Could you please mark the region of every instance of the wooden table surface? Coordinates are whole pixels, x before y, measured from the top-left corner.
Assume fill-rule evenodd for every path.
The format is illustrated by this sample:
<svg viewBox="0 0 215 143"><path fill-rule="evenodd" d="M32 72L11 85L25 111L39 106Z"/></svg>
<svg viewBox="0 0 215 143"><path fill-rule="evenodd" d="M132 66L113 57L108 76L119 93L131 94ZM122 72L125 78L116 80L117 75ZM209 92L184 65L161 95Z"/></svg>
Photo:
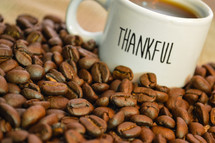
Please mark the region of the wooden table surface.
<svg viewBox="0 0 215 143"><path fill-rule="evenodd" d="M5 20L5 22L11 23L15 23L15 20L17 16L24 13L31 14L39 18L41 21L43 17L48 14L53 14L58 16L65 20L65 15L67 7L70 1L71 0L0 0L0 13L4 16ZM95 2L91 0L85 0L80 6L77 13L78 20L81 26L85 29L89 31L101 31L104 27L107 14L108 13ZM198 63L200 65L209 62L215 62L215 18L214 18L211 26L203 49ZM215 0L204 0L213 10L215 14Z"/></svg>

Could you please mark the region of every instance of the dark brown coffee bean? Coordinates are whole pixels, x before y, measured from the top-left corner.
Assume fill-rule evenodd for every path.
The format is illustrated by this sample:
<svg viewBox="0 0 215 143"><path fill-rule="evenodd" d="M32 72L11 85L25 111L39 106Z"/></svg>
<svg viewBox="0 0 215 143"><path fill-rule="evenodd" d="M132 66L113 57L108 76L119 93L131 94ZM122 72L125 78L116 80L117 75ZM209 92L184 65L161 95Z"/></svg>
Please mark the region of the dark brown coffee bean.
<svg viewBox="0 0 215 143"><path fill-rule="evenodd" d="M135 123L129 122L123 122L125 123L120 123L122 124L118 125L117 130L120 136L127 138L131 138L139 136L141 132L141 127L137 126Z"/></svg>
<svg viewBox="0 0 215 143"><path fill-rule="evenodd" d="M6 94L8 91L8 84L4 77L0 75L0 94Z"/></svg>
<svg viewBox="0 0 215 143"><path fill-rule="evenodd" d="M118 136L116 132L112 131L111 131L107 134L110 134L112 137L115 143L116 142L123 142L123 139L119 136Z"/></svg>
<svg viewBox="0 0 215 143"><path fill-rule="evenodd" d="M27 142L30 143L42 143L42 141L39 137L34 134L29 134L28 137Z"/></svg>
<svg viewBox="0 0 215 143"><path fill-rule="evenodd" d="M79 69L78 75L79 77L89 84L91 84L93 79L92 78L92 77L89 71L85 69L81 69L80 71Z"/></svg>
<svg viewBox="0 0 215 143"><path fill-rule="evenodd" d="M22 126L23 128L27 128L32 125L38 121L43 117L45 116L46 112L44 107L40 105L35 105L30 107L23 113L22 118ZM32 118L29 118L30 117Z"/></svg>
<svg viewBox="0 0 215 143"><path fill-rule="evenodd" d="M197 135L187 134L186 139L191 143L206 143L206 142L201 136Z"/></svg>
<svg viewBox="0 0 215 143"><path fill-rule="evenodd" d="M139 79L142 86L147 87L155 88L153 87L155 87L157 83L157 79L155 74L153 73L145 73L141 75Z"/></svg>
<svg viewBox="0 0 215 143"><path fill-rule="evenodd" d="M152 127L153 125L153 120L147 116L145 115L135 115L131 116L130 120L140 126L145 126Z"/></svg>
<svg viewBox="0 0 215 143"><path fill-rule="evenodd" d="M9 82L17 84L22 84L27 82L30 78L30 76L28 72L24 70L14 70L16 69L12 70L8 72L7 73L6 77Z"/></svg>
<svg viewBox="0 0 215 143"><path fill-rule="evenodd" d="M13 56L12 49L6 45L1 44L0 47L0 63L1 63L9 59Z"/></svg>
<svg viewBox="0 0 215 143"><path fill-rule="evenodd" d="M191 118L188 112L186 111L188 110L186 110L181 107L177 107L173 109L173 114L175 118L180 117L187 123L185 124L189 124L191 122Z"/></svg>
<svg viewBox="0 0 215 143"><path fill-rule="evenodd" d="M133 88L132 82L131 81L127 79L123 79L118 88L119 88L118 91L120 92L129 93L130 94L132 92Z"/></svg>
<svg viewBox="0 0 215 143"><path fill-rule="evenodd" d="M108 66L107 67L106 63L102 62L96 62L98 63L94 63L91 69L91 71L92 77L94 81L100 83L104 83L108 82L110 76L110 72Z"/></svg>
<svg viewBox="0 0 215 143"><path fill-rule="evenodd" d="M13 142L24 142L28 136L28 132L24 130L14 130L16 131L11 131L6 134L6 136L12 138Z"/></svg>
<svg viewBox="0 0 215 143"><path fill-rule="evenodd" d="M32 64L32 59L30 55L26 52L25 51L20 49L21 50L16 50L15 53L16 60L19 61L17 62L24 66L28 66Z"/></svg>
<svg viewBox="0 0 215 143"><path fill-rule="evenodd" d="M163 116L158 116L160 117L156 118L156 123L161 126L163 126L169 128L174 128L175 127L175 123L174 119L173 119L170 117L166 115L161 115Z"/></svg>
<svg viewBox="0 0 215 143"><path fill-rule="evenodd" d="M7 24L6 27L5 32L4 33L11 36L12 37L16 39L20 39L21 38L23 34L19 27L15 25L11 25Z"/></svg>
<svg viewBox="0 0 215 143"><path fill-rule="evenodd" d="M49 81L44 81L41 87L42 92L47 95L54 96L60 95L64 95L68 92L68 88L66 84L57 82Z"/></svg>
<svg viewBox="0 0 215 143"><path fill-rule="evenodd" d="M157 103L155 102L146 102L142 104L141 107L140 112L145 115L149 117L153 120L157 117L158 117L159 112L159 108Z"/></svg>
<svg viewBox="0 0 215 143"><path fill-rule="evenodd" d="M154 143L167 143L167 140L160 134L156 134L158 135L155 135L153 142Z"/></svg>
<svg viewBox="0 0 215 143"><path fill-rule="evenodd" d="M74 130L69 130L65 132L64 136L67 143L72 143L81 142L85 141L84 137L78 132Z"/></svg>
<svg viewBox="0 0 215 143"><path fill-rule="evenodd" d="M85 99L77 98L79 99L74 99L70 100L67 104L67 109L70 114L74 116L80 116L87 115L92 112L94 108L92 104Z"/></svg>
<svg viewBox="0 0 215 143"><path fill-rule="evenodd" d="M126 93L121 92L117 92L110 97L112 103L118 107L133 106L137 105L137 100L133 95Z"/></svg>
<svg viewBox="0 0 215 143"><path fill-rule="evenodd" d="M69 129L75 130L76 131L82 134L85 134L86 130L84 126L80 123L78 121L76 122L71 122L67 124L66 123L66 128Z"/></svg>
<svg viewBox="0 0 215 143"><path fill-rule="evenodd" d="M58 122L58 118L56 114L52 114L48 115L44 117L41 119L40 119L39 123L42 123L50 125L50 126Z"/></svg>
<svg viewBox="0 0 215 143"><path fill-rule="evenodd" d="M156 91L156 101L161 103L165 103L167 100L168 102L169 96L167 93L159 91Z"/></svg>
<svg viewBox="0 0 215 143"><path fill-rule="evenodd" d="M42 94L36 91L29 88L24 88L21 93L22 93L23 96L27 99L36 99L43 100L44 98Z"/></svg>
<svg viewBox="0 0 215 143"><path fill-rule="evenodd" d="M83 85L85 81L82 79L78 77L80 76L76 75L75 75L72 80L74 82L80 86L82 86Z"/></svg>
<svg viewBox="0 0 215 143"><path fill-rule="evenodd" d="M36 134L41 140L46 141L50 139L52 135L52 129L48 124L40 123L38 124L37 124L33 126L29 129L29 132L32 133Z"/></svg>
<svg viewBox="0 0 215 143"><path fill-rule="evenodd" d="M113 72L113 78L116 79L122 79L126 78L130 80L134 79L133 78L133 73L131 69L125 66L120 65L120 66L115 67L114 71Z"/></svg>
<svg viewBox="0 0 215 143"><path fill-rule="evenodd" d="M21 105L26 102L26 98L25 98L21 95L20 94L16 94L10 93L11 94L7 94L2 97L5 99L6 103L15 108L23 106Z"/></svg>
<svg viewBox="0 0 215 143"><path fill-rule="evenodd" d="M91 85L94 91L98 93L101 93L109 89L109 85L105 83L95 83Z"/></svg>
<svg viewBox="0 0 215 143"><path fill-rule="evenodd" d="M84 97L90 101L91 102L95 102L98 98L98 97L92 88L88 83L84 83L82 86L82 89Z"/></svg>
<svg viewBox="0 0 215 143"><path fill-rule="evenodd" d="M65 96L66 98L71 99L78 98L82 98L83 97L83 93L82 89L76 82L72 81L71 81L67 83L68 87L68 91L66 95Z"/></svg>
<svg viewBox="0 0 215 143"><path fill-rule="evenodd" d="M42 36L41 32L37 31L34 31L30 32L30 33L27 37L27 39L26 37L27 42L32 43L36 43L36 42L40 43L41 42L43 37Z"/></svg>
<svg viewBox="0 0 215 143"><path fill-rule="evenodd" d="M20 15L19 15L17 19L22 18L23 18L27 19L30 23L34 25L38 23L38 19L35 17L31 15L27 14L22 14Z"/></svg>
<svg viewBox="0 0 215 143"><path fill-rule="evenodd" d="M56 45L62 46L62 40L58 37L53 37L48 40L48 44L51 46L58 46Z"/></svg>
<svg viewBox="0 0 215 143"><path fill-rule="evenodd" d="M185 95L183 96L185 100L189 102L191 104L193 104L197 102L198 101L202 103L206 103L208 101L208 97L205 93L200 90L196 89L190 89L188 90L187 90Z"/></svg>
<svg viewBox="0 0 215 143"><path fill-rule="evenodd" d="M189 124L189 131L194 135L198 135L202 136L205 132L203 125L197 122L193 122Z"/></svg>
<svg viewBox="0 0 215 143"><path fill-rule="evenodd" d="M109 102L109 98L107 97L102 97L98 99L97 99L95 104L98 106L104 107L108 106Z"/></svg>
<svg viewBox="0 0 215 143"><path fill-rule="evenodd" d="M56 32L52 27L48 26L43 26L43 30L42 28L44 36L48 39L52 38L53 37L57 37L57 33Z"/></svg>
<svg viewBox="0 0 215 143"><path fill-rule="evenodd" d="M111 129L116 127L124 121L125 116L123 111L121 111L117 112L114 116L113 114L113 117L109 119L108 124L108 128Z"/></svg>
<svg viewBox="0 0 215 143"><path fill-rule="evenodd" d="M92 52L80 47L77 47L80 55L82 57L87 57L98 58L98 55Z"/></svg>
<svg viewBox="0 0 215 143"><path fill-rule="evenodd" d="M140 103L147 102L152 102L156 100L156 91L153 90L149 88L141 87L137 87L133 89L132 95L133 95L138 99L136 100Z"/></svg>
<svg viewBox="0 0 215 143"><path fill-rule="evenodd" d="M46 101L41 101L38 99L29 99L31 100L27 100L23 105L23 107L27 108L31 106L37 105L41 105L42 106L46 109L48 109L50 106L50 102Z"/></svg>
<svg viewBox="0 0 215 143"><path fill-rule="evenodd" d="M195 71L194 75L199 75L203 77L205 77L206 73L206 69L204 67L200 66L197 65Z"/></svg>
<svg viewBox="0 0 215 143"><path fill-rule="evenodd" d="M186 123L181 117L177 117L176 124L176 137L179 138L184 138L185 136L188 132L188 128Z"/></svg>
<svg viewBox="0 0 215 143"><path fill-rule="evenodd" d="M144 126L140 128L142 129L141 130L140 137L143 142L152 142L154 138L155 135L154 134L151 130L151 129Z"/></svg>
<svg viewBox="0 0 215 143"><path fill-rule="evenodd" d="M107 127L107 126L106 122L102 119L94 115L91 115L83 117L80 118L80 122L84 125L86 129L89 134L95 137L97 137L101 135L106 131Z"/></svg>
<svg viewBox="0 0 215 143"><path fill-rule="evenodd" d="M21 122L20 116L19 115L17 111L11 106L5 103L0 103L0 116L7 121L11 123L10 124L14 127L19 127Z"/></svg>
<svg viewBox="0 0 215 143"><path fill-rule="evenodd" d="M99 117L106 121L106 122L111 118L114 116L114 110L110 109L112 108L106 107L98 107L94 109L93 114L94 114Z"/></svg>
<svg viewBox="0 0 215 143"><path fill-rule="evenodd" d="M66 108L67 104L69 101L67 98L60 96L49 96L47 100L48 101L50 102L50 108L55 109L60 109L64 110Z"/></svg>
<svg viewBox="0 0 215 143"><path fill-rule="evenodd" d="M191 86L195 88L196 89L198 89L206 93L210 93L211 91L211 86L210 85L202 76L196 75L197 76L193 76L190 82L191 82Z"/></svg>
<svg viewBox="0 0 215 143"><path fill-rule="evenodd" d="M215 76L215 71L213 67L208 63L209 64L205 64L201 66L204 67L206 70L206 75L210 75Z"/></svg>
<svg viewBox="0 0 215 143"><path fill-rule="evenodd" d="M62 82L62 83L66 82L66 79L61 72L60 72L55 69L50 69L49 71L45 76L47 80L51 81Z"/></svg>
<svg viewBox="0 0 215 143"><path fill-rule="evenodd" d="M62 62L60 66L60 70L66 78L68 80L74 79L73 78L75 74L76 74L74 70L68 62Z"/></svg>
<svg viewBox="0 0 215 143"><path fill-rule="evenodd" d="M203 104L199 102L195 104L195 110L194 108L195 112L195 113L200 123L204 124L202 125L207 125L209 122L209 113L207 109L204 104Z"/></svg>
<svg viewBox="0 0 215 143"><path fill-rule="evenodd" d="M56 64L57 65L59 66L63 61L63 57L62 56L59 52L55 51L54 53L53 51L53 60Z"/></svg>
<svg viewBox="0 0 215 143"><path fill-rule="evenodd" d="M175 139L175 135L173 131L170 129L164 127L158 126L153 126L151 130L152 130L152 132L156 135L161 134L164 138L168 140L168 141L173 140Z"/></svg>
<svg viewBox="0 0 215 143"><path fill-rule="evenodd" d="M66 115L66 112L62 110L56 109L50 109L46 110L47 115L54 114L56 114L59 121L60 120Z"/></svg>
<svg viewBox="0 0 215 143"><path fill-rule="evenodd" d="M169 108L166 108L165 106L161 108L159 112L159 115L166 115L172 117L172 115L168 109Z"/></svg>
<svg viewBox="0 0 215 143"><path fill-rule="evenodd" d="M117 79L115 79L115 80L111 82L110 87L110 89L116 91L117 92L121 83L121 80Z"/></svg>
<svg viewBox="0 0 215 143"><path fill-rule="evenodd" d="M77 62L79 60L80 56L78 51L76 47L71 45L65 45L67 46L63 47L63 53L62 53L65 59L74 60L72 61Z"/></svg>
<svg viewBox="0 0 215 143"><path fill-rule="evenodd" d="M46 74L48 72L52 69L56 69L57 68L56 64L52 61L47 61L44 63L44 68Z"/></svg>
<svg viewBox="0 0 215 143"><path fill-rule="evenodd" d="M214 143L215 141L215 140L212 134L208 132L206 132L203 136L207 143Z"/></svg>
<svg viewBox="0 0 215 143"><path fill-rule="evenodd" d="M78 61L78 63L79 67L83 69L87 69L87 70L91 68L93 64L99 61L99 59L98 58L88 57L84 57L82 58Z"/></svg>
<svg viewBox="0 0 215 143"><path fill-rule="evenodd" d="M8 83L8 93L13 93L18 94L22 91L21 90L18 85L12 83Z"/></svg>
<svg viewBox="0 0 215 143"><path fill-rule="evenodd" d="M30 78L33 80L38 80L42 79L45 74L45 72L44 68L39 65L31 65L26 68L26 69L29 73L30 74Z"/></svg>
<svg viewBox="0 0 215 143"><path fill-rule="evenodd" d="M136 107L124 107L119 110L123 112L125 116L125 120L126 120L130 119L133 115L137 115L140 114L138 108Z"/></svg>
<svg viewBox="0 0 215 143"><path fill-rule="evenodd" d="M16 61L12 59L9 59L0 64L0 67L5 73L9 71L18 66L18 65L17 61Z"/></svg>

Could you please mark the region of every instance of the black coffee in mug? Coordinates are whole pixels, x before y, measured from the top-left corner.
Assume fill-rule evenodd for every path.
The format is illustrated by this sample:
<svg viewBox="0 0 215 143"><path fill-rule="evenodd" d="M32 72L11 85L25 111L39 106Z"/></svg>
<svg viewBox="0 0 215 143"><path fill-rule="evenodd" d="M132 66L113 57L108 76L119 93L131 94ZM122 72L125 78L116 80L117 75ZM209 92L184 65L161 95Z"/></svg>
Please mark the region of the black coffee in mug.
<svg viewBox="0 0 215 143"><path fill-rule="evenodd" d="M140 6L153 11L163 14L177 17L188 18L196 18L201 17L190 8L186 6L176 2L172 0L129 0L132 2Z"/></svg>

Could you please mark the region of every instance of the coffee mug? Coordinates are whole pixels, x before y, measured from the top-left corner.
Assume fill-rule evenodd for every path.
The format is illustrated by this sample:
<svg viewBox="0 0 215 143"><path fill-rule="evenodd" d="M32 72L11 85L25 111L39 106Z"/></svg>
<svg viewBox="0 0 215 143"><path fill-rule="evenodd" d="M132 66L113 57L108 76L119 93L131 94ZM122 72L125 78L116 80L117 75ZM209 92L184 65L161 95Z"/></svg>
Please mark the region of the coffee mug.
<svg viewBox="0 0 215 143"><path fill-rule="evenodd" d="M77 8L83 0L72 0L68 7L66 17L66 23L68 30L71 34L77 34L81 36L86 40L93 39L99 44L99 58L107 64L112 72L117 65L123 65L131 68L134 73L134 77L133 81L138 81L141 74L148 72L156 73L158 84L170 87L183 87L192 76L194 73L197 62L202 50L213 16L213 12L205 3L200 0L95 0L99 3L106 9L108 10L108 15L106 25L103 32L94 32L96 33L85 31L78 23L76 17ZM185 13L185 15L169 15L175 11L175 7ZM164 4L164 7L160 9L160 5ZM191 13L191 16L186 17Z"/></svg>

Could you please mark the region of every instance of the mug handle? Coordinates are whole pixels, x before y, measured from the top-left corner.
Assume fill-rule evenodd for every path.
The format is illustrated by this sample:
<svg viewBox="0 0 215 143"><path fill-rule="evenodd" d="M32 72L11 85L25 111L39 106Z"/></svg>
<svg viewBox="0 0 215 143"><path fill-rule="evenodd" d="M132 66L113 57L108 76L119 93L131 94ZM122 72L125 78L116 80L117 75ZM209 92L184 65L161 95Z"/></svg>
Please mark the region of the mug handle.
<svg viewBox="0 0 215 143"><path fill-rule="evenodd" d="M77 16L77 10L81 2L85 0L71 0L71 1L67 9L66 16L66 26L70 34L79 35L85 40L88 40L93 39L98 43L100 43L100 40L102 36L102 32L90 32L83 29L79 24L77 20L76 14ZM110 0L94 0L96 1L103 7L107 10L109 6L110 2Z"/></svg>

